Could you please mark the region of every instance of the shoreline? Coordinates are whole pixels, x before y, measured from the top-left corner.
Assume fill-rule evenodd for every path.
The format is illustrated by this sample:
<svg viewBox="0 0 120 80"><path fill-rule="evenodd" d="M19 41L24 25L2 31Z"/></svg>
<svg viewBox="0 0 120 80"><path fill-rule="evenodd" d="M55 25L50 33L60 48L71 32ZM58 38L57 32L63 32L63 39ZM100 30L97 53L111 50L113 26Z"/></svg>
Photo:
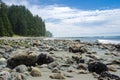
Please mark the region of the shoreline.
<svg viewBox="0 0 120 80"><path fill-rule="evenodd" d="M0 74L6 73L8 74L4 76L0 76L0 77L4 77L8 79L8 78L17 79L22 78L20 79L23 80L44 80L42 79L49 80L54 80L58 79L73 80L99 80L99 78L102 78L102 72L106 72L106 74L110 73L109 75L113 74L117 76L119 76L120 72L120 45L112 44L91 43L89 43L82 42L79 40L61 40L57 39L51 40L39 37L28 37L12 38L8 37L10 38L0 38ZM104 71L100 71L100 75L95 68L93 73L89 68L91 61L94 62L99 62L106 66L101 70L107 69ZM103 66L101 65L97 66L95 65L96 67ZM23 76L24 79L22 79ZM9 73L9 77L8 75Z"/></svg>

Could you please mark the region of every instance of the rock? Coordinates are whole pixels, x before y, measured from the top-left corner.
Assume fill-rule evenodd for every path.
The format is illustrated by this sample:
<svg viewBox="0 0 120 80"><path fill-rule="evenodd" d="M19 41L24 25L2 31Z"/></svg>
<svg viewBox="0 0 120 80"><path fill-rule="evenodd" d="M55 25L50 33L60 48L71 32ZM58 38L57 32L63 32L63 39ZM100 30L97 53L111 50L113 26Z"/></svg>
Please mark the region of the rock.
<svg viewBox="0 0 120 80"><path fill-rule="evenodd" d="M54 52L50 51L49 54L54 54Z"/></svg>
<svg viewBox="0 0 120 80"><path fill-rule="evenodd" d="M52 73L60 73L60 71L56 66L52 71Z"/></svg>
<svg viewBox="0 0 120 80"><path fill-rule="evenodd" d="M65 76L61 73L56 73L52 75L50 75L50 78L55 79L65 79Z"/></svg>
<svg viewBox="0 0 120 80"><path fill-rule="evenodd" d="M95 73L99 74L105 71L108 71L108 69L106 65L104 63L100 62L92 62L88 64L88 70L91 72L97 72Z"/></svg>
<svg viewBox="0 0 120 80"><path fill-rule="evenodd" d="M53 62L49 64L48 63L48 68L51 69L55 68L55 67L59 66L58 62Z"/></svg>
<svg viewBox="0 0 120 80"><path fill-rule="evenodd" d="M78 40L73 40L76 42L80 43L82 41Z"/></svg>
<svg viewBox="0 0 120 80"><path fill-rule="evenodd" d="M98 78L98 80L120 80L120 77L116 75L112 74L108 73L110 72L104 71L106 72L102 72Z"/></svg>
<svg viewBox="0 0 120 80"><path fill-rule="evenodd" d="M109 65L107 66L109 71L117 72L115 71L117 71L117 67L116 69L115 65Z"/></svg>
<svg viewBox="0 0 120 80"><path fill-rule="evenodd" d="M96 60L99 60L100 58L98 55L94 54L88 54L90 55L86 55L89 57Z"/></svg>
<svg viewBox="0 0 120 80"><path fill-rule="evenodd" d="M9 68L7 67L6 67L1 70L6 71L10 73L13 71Z"/></svg>
<svg viewBox="0 0 120 80"><path fill-rule="evenodd" d="M41 73L39 69L35 67L30 68L32 69L30 73L32 75L30 76L36 77L40 77L41 75Z"/></svg>
<svg viewBox="0 0 120 80"><path fill-rule="evenodd" d="M27 80L26 76L24 74L15 72L12 72L11 75L11 79L9 80Z"/></svg>
<svg viewBox="0 0 120 80"><path fill-rule="evenodd" d="M72 60L73 58L76 62L77 63L85 63L85 60L81 58L83 57L72 56Z"/></svg>
<svg viewBox="0 0 120 80"><path fill-rule="evenodd" d="M48 47L50 48L46 51L57 51L57 49L52 47Z"/></svg>
<svg viewBox="0 0 120 80"><path fill-rule="evenodd" d="M83 64L78 64L77 69L82 70L87 70L87 65Z"/></svg>
<svg viewBox="0 0 120 80"><path fill-rule="evenodd" d="M120 50L120 44L116 44L118 45L115 45L115 47L119 52Z"/></svg>
<svg viewBox="0 0 120 80"><path fill-rule="evenodd" d="M3 71L1 72L0 73L0 80L9 80L11 78L11 74L7 71Z"/></svg>
<svg viewBox="0 0 120 80"><path fill-rule="evenodd" d="M27 71L28 70L26 66L27 65L20 65L16 67L15 66L14 71L22 73Z"/></svg>
<svg viewBox="0 0 120 80"><path fill-rule="evenodd" d="M76 53L81 52L82 53L86 52L86 49L84 47L75 45L74 46L70 46L69 48L69 52Z"/></svg>
<svg viewBox="0 0 120 80"><path fill-rule="evenodd" d="M119 64L120 66L120 59L116 60L113 60L112 64Z"/></svg>
<svg viewBox="0 0 120 80"><path fill-rule="evenodd" d="M4 58L0 58L0 65L7 65L7 60Z"/></svg>
<svg viewBox="0 0 120 80"><path fill-rule="evenodd" d="M37 58L36 60L36 53L32 52L25 52L27 53L22 53L14 55L10 58L7 60L7 66L11 68L13 68L19 65L23 64L27 66L34 66L36 62Z"/></svg>
<svg viewBox="0 0 120 80"><path fill-rule="evenodd" d="M100 76L96 73L94 72L91 74L95 77L93 78L98 78Z"/></svg>
<svg viewBox="0 0 120 80"><path fill-rule="evenodd" d="M76 72L76 69L71 66L71 67L68 68L67 72L72 73L72 72Z"/></svg>
<svg viewBox="0 0 120 80"><path fill-rule="evenodd" d="M47 68L49 66L46 64L42 64L44 65L40 65L40 68Z"/></svg>
<svg viewBox="0 0 120 80"><path fill-rule="evenodd" d="M2 54L0 52L0 58L3 58Z"/></svg>
<svg viewBox="0 0 120 80"><path fill-rule="evenodd" d="M37 64L41 65L44 64L48 64L54 61L54 59L46 54L41 53L41 55L40 53L37 57Z"/></svg>
<svg viewBox="0 0 120 80"><path fill-rule="evenodd" d="M78 74L87 74L90 73L86 70L79 70Z"/></svg>
<svg viewBox="0 0 120 80"><path fill-rule="evenodd" d="M97 52L87 52L87 54L97 54Z"/></svg>
<svg viewBox="0 0 120 80"><path fill-rule="evenodd" d="M67 64L73 64L75 62L70 58L69 58L64 62Z"/></svg>
<svg viewBox="0 0 120 80"><path fill-rule="evenodd" d="M110 53L105 53L105 55L113 55Z"/></svg>
<svg viewBox="0 0 120 80"><path fill-rule="evenodd" d="M0 76L0 80L8 80L6 79L5 78Z"/></svg>
<svg viewBox="0 0 120 80"><path fill-rule="evenodd" d="M38 40L34 40L32 44L34 46L39 46L40 45L40 41Z"/></svg>
<svg viewBox="0 0 120 80"><path fill-rule="evenodd" d="M64 76L69 78L73 78L73 75L67 72L64 72Z"/></svg>

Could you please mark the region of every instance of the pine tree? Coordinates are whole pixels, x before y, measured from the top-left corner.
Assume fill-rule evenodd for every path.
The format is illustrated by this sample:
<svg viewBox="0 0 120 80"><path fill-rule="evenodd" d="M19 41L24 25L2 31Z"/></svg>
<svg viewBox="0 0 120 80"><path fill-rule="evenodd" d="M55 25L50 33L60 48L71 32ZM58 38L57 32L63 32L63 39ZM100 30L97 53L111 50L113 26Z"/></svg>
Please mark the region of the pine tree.
<svg viewBox="0 0 120 80"><path fill-rule="evenodd" d="M0 36L13 36L11 35L15 34L23 36L46 36L46 28L45 23L42 19L42 18L37 15L35 16L33 16L31 12L26 8L24 7L26 6L19 6L13 5L9 7L7 6L0 0L1 4L0 2Z"/></svg>

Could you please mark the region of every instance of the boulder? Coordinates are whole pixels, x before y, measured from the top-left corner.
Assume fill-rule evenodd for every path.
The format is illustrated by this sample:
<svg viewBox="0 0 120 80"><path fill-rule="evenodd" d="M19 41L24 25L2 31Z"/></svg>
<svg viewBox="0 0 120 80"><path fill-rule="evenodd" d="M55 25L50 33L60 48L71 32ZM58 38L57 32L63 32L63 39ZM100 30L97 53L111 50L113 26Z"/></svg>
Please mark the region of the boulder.
<svg viewBox="0 0 120 80"><path fill-rule="evenodd" d="M107 65L101 62L93 62L95 61L91 62L88 64L88 70L91 72L97 72L95 73L99 74L105 71L108 71Z"/></svg>
<svg viewBox="0 0 120 80"><path fill-rule="evenodd" d="M41 75L41 73L39 69L35 67L30 68L32 69L30 73L32 75L30 76L36 77L40 77Z"/></svg>
<svg viewBox="0 0 120 80"><path fill-rule="evenodd" d="M118 45L115 45L115 47L119 52L120 50L120 44L116 44Z"/></svg>
<svg viewBox="0 0 120 80"><path fill-rule="evenodd" d="M14 55L7 60L7 66L11 68L13 68L19 65L23 64L27 66L34 66L36 62L37 58L36 57L36 53L32 52L25 52L27 53L22 53Z"/></svg>
<svg viewBox="0 0 120 80"><path fill-rule="evenodd" d="M20 65L16 67L12 70L14 71L22 73L27 71L28 70L26 66L27 65Z"/></svg>
<svg viewBox="0 0 120 80"><path fill-rule="evenodd" d="M11 74L7 71L1 71L0 74L0 80L9 80L11 78Z"/></svg>
<svg viewBox="0 0 120 80"><path fill-rule="evenodd" d="M7 64L7 60L4 58L0 58L0 65L6 65Z"/></svg>
<svg viewBox="0 0 120 80"><path fill-rule="evenodd" d="M76 53L80 52L81 53L87 52L86 51L86 49L84 47L75 45L74 46L70 46L69 48L69 52Z"/></svg>
<svg viewBox="0 0 120 80"><path fill-rule="evenodd" d="M54 59L46 54L41 53L41 55L40 53L37 57L37 64L41 65L44 64L48 64L54 61Z"/></svg>
<svg viewBox="0 0 120 80"><path fill-rule="evenodd" d="M120 77L116 75L112 74L108 73L110 72L104 71L106 72L102 72L98 78L98 80L120 80Z"/></svg>

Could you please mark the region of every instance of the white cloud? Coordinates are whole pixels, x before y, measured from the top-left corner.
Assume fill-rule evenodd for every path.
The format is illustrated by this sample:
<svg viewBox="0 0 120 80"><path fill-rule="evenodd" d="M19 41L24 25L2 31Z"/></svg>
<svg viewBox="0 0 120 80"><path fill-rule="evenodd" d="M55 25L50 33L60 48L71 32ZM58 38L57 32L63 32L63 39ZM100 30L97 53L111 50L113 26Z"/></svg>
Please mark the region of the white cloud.
<svg viewBox="0 0 120 80"><path fill-rule="evenodd" d="M66 37L65 36L69 37L72 36L94 36L99 35L103 36L108 35L110 36L115 35L119 35L120 33L120 9L102 10L89 10L87 11L73 8L65 6L52 5L44 6L35 5L31 4L28 0L5 0L3 1L10 5L13 4L21 5L25 5L34 15L38 15L42 17L46 21L46 25L47 29L53 33L53 35L58 37L62 36Z"/></svg>

